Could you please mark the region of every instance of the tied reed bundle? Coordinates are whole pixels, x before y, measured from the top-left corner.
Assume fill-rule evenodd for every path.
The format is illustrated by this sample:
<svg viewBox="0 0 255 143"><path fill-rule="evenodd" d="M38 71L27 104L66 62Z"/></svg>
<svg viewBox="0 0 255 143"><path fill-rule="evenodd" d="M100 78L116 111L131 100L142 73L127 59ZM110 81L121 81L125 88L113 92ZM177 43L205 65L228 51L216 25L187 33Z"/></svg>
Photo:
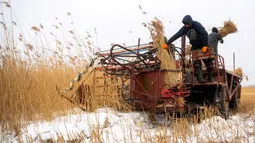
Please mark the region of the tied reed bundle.
<svg viewBox="0 0 255 143"><path fill-rule="evenodd" d="M242 68L238 68L236 69L232 72L240 77L245 78L248 82L248 76L246 76L243 72Z"/></svg>
<svg viewBox="0 0 255 143"><path fill-rule="evenodd" d="M165 43L164 30L163 25L161 21L157 19L156 19L152 21L152 28L148 28L150 29L150 31L153 41L154 47L157 47L158 49L157 56L161 62L161 69L164 70L174 70L176 69L176 65L175 60L172 56L173 55L169 54L167 50L162 48L161 45L163 45ZM166 72L165 77L165 84L175 84L179 82L181 75L180 77L179 73L173 72Z"/></svg>
<svg viewBox="0 0 255 143"><path fill-rule="evenodd" d="M238 68L234 70L233 73L241 77L243 77L243 75L242 68Z"/></svg>
<svg viewBox="0 0 255 143"><path fill-rule="evenodd" d="M224 27L219 30L219 35L220 33L221 37L224 37L228 35L229 34L230 34L234 33L238 31L236 26L230 19L229 21L225 21L224 23Z"/></svg>

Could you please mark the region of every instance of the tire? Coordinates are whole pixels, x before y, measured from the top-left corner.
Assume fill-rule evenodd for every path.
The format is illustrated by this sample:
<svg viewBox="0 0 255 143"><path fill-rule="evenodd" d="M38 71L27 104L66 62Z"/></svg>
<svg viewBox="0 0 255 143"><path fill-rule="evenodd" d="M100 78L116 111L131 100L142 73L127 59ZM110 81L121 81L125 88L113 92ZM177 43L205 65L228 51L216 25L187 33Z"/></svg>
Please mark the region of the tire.
<svg viewBox="0 0 255 143"><path fill-rule="evenodd" d="M226 92L226 88L225 87L221 87L223 88L219 91L219 96L220 100L219 104L218 108L219 106L219 111L222 116L226 119L230 118L229 117L229 105L230 105L228 101L226 101L227 96Z"/></svg>

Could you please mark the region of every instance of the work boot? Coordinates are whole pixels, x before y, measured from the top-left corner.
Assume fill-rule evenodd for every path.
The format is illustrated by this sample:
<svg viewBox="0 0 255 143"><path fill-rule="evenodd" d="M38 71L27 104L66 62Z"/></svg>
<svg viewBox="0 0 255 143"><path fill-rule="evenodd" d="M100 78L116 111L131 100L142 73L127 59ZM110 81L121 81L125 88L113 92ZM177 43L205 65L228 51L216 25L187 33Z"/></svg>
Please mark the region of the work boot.
<svg viewBox="0 0 255 143"><path fill-rule="evenodd" d="M195 73L196 71L196 76L199 83L205 83L207 82L203 79L203 75L202 72L200 68L196 68L195 71L196 69Z"/></svg>

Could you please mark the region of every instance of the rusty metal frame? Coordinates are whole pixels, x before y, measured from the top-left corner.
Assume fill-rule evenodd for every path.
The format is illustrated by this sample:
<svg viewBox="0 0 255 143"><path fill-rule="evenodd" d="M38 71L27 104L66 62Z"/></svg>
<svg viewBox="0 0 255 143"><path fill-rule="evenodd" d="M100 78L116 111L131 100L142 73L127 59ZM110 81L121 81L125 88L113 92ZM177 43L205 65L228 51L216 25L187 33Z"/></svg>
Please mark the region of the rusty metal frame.
<svg viewBox="0 0 255 143"><path fill-rule="evenodd" d="M198 56L194 57L199 60L210 58L214 58L215 64L214 62L215 69L217 72L217 90L218 93L218 89L219 85L224 86L225 86L228 94L227 99L230 100L231 100L232 97L237 90L240 85L242 78L237 76L234 74L226 71L225 66L225 62L223 57L218 54L212 54L208 53ZM237 85L234 90L232 88L234 80L239 80ZM223 76L223 82L218 82L220 81L220 75L224 75ZM230 81L227 80L229 80L227 76L229 74L231 77ZM205 85L210 84L208 83L202 83ZM193 66L192 64L192 70L194 74ZM222 83L226 84L224 85L222 85ZM193 56L192 59L194 59ZM230 82L230 86L229 84ZM221 71L221 74L220 73Z"/></svg>
<svg viewBox="0 0 255 143"><path fill-rule="evenodd" d="M125 74L129 76L133 73L138 73L144 71L152 71L160 67L160 62L158 58L156 57L156 53L157 49L152 47L154 46L153 45L149 43L149 44L136 47L135 48L125 47L118 44L114 44L111 49L110 48L109 54L100 53L98 54L102 57L101 62L101 64L104 68L106 72L107 73L115 75L123 75ZM130 58L128 57L132 57L136 59L135 61L128 61L128 63L121 63L117 60L126 60L122 58ZM145 49L148 50L143 53L140 53L140 51Z"/></svg>

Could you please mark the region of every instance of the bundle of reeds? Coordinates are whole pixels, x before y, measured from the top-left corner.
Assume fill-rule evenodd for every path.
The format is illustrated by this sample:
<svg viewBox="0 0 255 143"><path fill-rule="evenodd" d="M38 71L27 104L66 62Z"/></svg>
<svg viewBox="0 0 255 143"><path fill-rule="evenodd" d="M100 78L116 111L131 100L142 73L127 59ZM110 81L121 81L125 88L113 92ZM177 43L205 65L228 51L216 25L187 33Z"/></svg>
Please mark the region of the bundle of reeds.
<svg viewBox="0 0 255 143"><path fill-rule="evenodd" d="M248 76L244 74L242 68L238 68L232 71L232 72L238 76L244 78L248 81Z"/></svg>
<svg viewBox="0 0 255 143"><path fill-rule="evenodd" d="M243 75L242 68L238 68L234 70L233 73L241 77L243 77Z"/></svg>
<svg viewBox="0 0 255 143"><path fill-rule="evenodd" d="M153 26L152 30L150 30L154 45L154 47L158 48L157 55L157 56L161 62L161 66L160 66L162 70L175 70L176 68L176 62L172 54L169 54L168 50L167 50L161 47L164 43L165 45L166 39L164 35L164 30L163 25L161 21L157 19L156 18L153 22L152 20L152 26ZM169 85L176 84L180 83L182 78L181 73L175 72L165 72L164 77L164 83ZM176 100L175 104L178 105L183 105L185 101L183 98L183 97L176 96Z"/></svg>
<svg viewBox="0 0 255 143"><path fill-rule="evenodd" d="M192 45L190 44L186 44L185 47L185 55L187 56L191 54L191 49Z"/></svg>
<svg viewBox="0 0 255 143"><path fill-rule="evenodd" d="M246 79L247 82L248 80L248 76L244 74L242 68L238 68L233 71L236 75L237 75L241 77Z"/></svg>
<svg viewBox="0 0 255 143"><path fill-rule="evenodd" d="M171 54L169 54L167 50L162 48L162 45L165 44L164 30L163 25L161 21L157 19L156 19L152 21L152 26L153 26L150 30L151 35L153 40L154 47L158 48L157 56L161 62L161 69L164 70L170 70L176 69L176 64L175 60ZM179 82L181 77L179 73L173 72L166 72L165 79L165 84L175 84Z"/></svg>
<svg viewBox="0 0 255 143"><path fill-rule="evenodd" d="M229 34L230 34L234 33L238 31L236 26L230 19L229 21L225 21L224 23L224 27L219 30L219 35L220 33L221 37L224 37L228 35Z"/></svg>

